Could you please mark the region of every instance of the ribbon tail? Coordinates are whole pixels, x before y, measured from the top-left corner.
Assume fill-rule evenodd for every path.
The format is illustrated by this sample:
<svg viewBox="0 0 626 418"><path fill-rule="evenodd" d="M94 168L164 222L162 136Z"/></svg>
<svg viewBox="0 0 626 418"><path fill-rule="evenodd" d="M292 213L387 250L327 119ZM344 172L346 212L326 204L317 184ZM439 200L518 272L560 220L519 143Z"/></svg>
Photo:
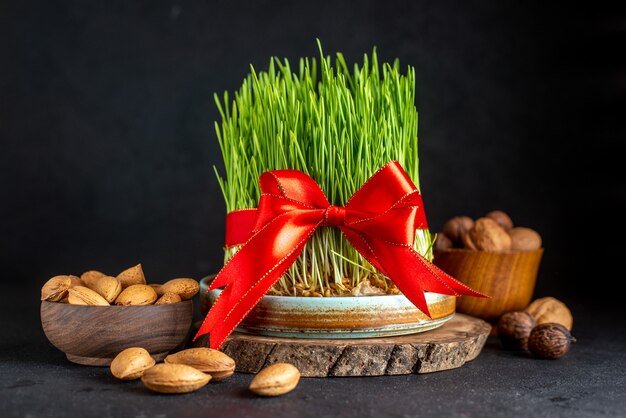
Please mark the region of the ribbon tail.
<svg viewBox="0 0 626 418"><path fill-rule="evenodd" d="M210 310L194 339L205 334L210 333L210 348L218 349L237 326L270 288L295 261L303 249L305 244L320 223L320 215L314 211L293 211L279 216L267 224L244 245L222 269L209 288L211 290L222 286L226 286L222 293Z"/></svg>
<svg viewBox="0 0 626 418"><path fill-rule="evenodd" d="M438 279L444 281L447 286L457 292L457 296L470 296L484 298L492 298L489 296L476 291L463 283L455 279L435 265L413 249L411 249L414 254L420 262L426 266Z"/></svg>
<svg viewBox="0 0 626 418"><path fill-rule="evenodd" d="M382 270L398 287L402 292L417 308L430 317L430 314L423 291L426 291L454 296L468 295L479 297L488 297L472 289L451 277L419 254L410 245L398 245L385 241L359 234L363 242L367 244L368 251L363 252L357 247L362 254L368 258L367 254L374 254L378 263L382 266Z"/></svg>

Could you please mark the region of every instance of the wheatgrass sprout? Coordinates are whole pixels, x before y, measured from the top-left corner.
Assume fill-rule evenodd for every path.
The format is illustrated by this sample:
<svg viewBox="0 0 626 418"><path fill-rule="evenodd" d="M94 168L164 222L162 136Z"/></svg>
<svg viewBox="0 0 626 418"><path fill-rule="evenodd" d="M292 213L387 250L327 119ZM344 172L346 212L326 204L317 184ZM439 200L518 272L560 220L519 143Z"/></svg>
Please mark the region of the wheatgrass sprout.
<svg viewBox="0 0 626 418"><path fill-rule="evenodd" d="M215 126L224 161L225 177L216 172L225 199L227 211L256 207L260 194L258 179L263 172L276 169L298 169L310 175L321 186L332 205L342 205L376 171L391 160L398 160L418 187L418 116L415 106L415 70L410 66L401 74L399 62L379 64L375 48L370 56L365 54L361 65L355 64L350 70L341 53L337 53L334 60L323 54L320 46L319 62L316 58L301 58L296 69L285 59L271 58L267 71L256 71L253 67L232 99L227 92L221 97L214 95L222 119ZM393 290L393 286L351 246L336 228L322 227L315 232L297 261L272 289L272 294L325 296L349 294L350 288L367 278ZM428 259L432 259L432 239L428 230L417 230L415 248ZM238 248L225 248L225 261L232 257Z"/></svg>

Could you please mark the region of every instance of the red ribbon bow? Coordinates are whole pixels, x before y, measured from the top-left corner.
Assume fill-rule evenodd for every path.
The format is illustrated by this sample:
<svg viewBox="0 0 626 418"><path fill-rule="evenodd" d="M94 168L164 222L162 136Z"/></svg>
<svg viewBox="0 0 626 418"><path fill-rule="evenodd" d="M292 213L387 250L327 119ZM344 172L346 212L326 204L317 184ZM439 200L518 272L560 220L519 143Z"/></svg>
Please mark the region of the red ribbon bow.
<svg viewBox="0 0 626 418"><path fill-rule="evenodd" d="M235 211L227 215L227 245L244 244L212 281L209 290L226 286L210 310L195 338L210 332L210 347L217 349L272 286L296 260L314 231L321 226L338 227L349 242L376 268L391 279L409 300L424 313L430 316L423 290L454 296L467 295L485 297L452 278L413 249L415 230L427 227L420 193L397 161L392 161L380 169L352 196L344 207L332 206L317 183L305 173L295 170L276 170L263 173L260 177L261 196L258 208Z"/></svg>

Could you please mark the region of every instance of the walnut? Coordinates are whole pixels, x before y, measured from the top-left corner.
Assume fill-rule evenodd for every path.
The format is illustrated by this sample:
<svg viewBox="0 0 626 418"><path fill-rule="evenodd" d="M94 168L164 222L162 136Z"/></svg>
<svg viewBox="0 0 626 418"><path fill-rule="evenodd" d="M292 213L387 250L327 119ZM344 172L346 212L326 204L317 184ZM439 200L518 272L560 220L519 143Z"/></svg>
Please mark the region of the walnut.
<svg viewBox="0 0 626 418"><path fill-rule="evenodd" d="M440 233L437 233L435 242L433 248L436 249L445 249L452 248L453 244L451 240L442 232L438 232Z"/></svg>
<svg viewBox="0 0 626 418"><path fill-rule="evenodd" d="M549 323L557 323L562 325L569 330L571 330L573 325L573 318L571 312L564 303L552 297L545 297L533 301L525 310L534 317L538 324Z"/></svg>
<svg viewBox="0 0 626 418"><path fill-rule="evenodd" d="M504 229L493 220L489 218L480 218L475 222L473 227L468 232L470 238L477 250L481 251L496 252L500 252L510 250L511 246L511 238Z"/></svg>
<svg viewBox="0 0 626 418"><path fill-rule="evenodd" d="M462 238L463 246L467 249L471 250L476 251L478 250L476 246L473 242L471 238L469 233L465 233Z"/></svg>
<svg viewBox="0 0 626 418"><path fill-rule="evenodd" d="M451 240L454 245L458 246L462 246L463 242L462 240L464 235L473 227L474 221L470 218L466 216L458 216L452 218L445 223L443 229L444 234Z"/></svg>
<svg viewBox="0 0 626 418"><path fill-rule="evenodd" d="M533 329L528 340L528 348L531 353L537 357L551 359L556 359L561 357L566 354L569 350L571 343L576 341L565 327L560 324L554 323L545 323L537 326Z"/></svg>
<svg viewBox="0 0 626 418"><path fill-rule="evenodd" d="M501 226L504 230L508 231L513 228L513 223L509 215L502 211L498 210L495 210L488 213L485 217L489 218L493 220Z"/></svg>
<svg viewBox="0 0 626 418"><path fill-rule="evenodd" d="M533 328L536 326L536 321L528 312L511 312L503 314L497 325L497 333L505 349L522 350L526 350L529 337Z"/></svg>
<svg viewBox="0 0 626 418"><path fill-rule="evenodd" d="M523 227L515 227L510 230L509 234L511 238L511 250L527 251L531 251L540 249L542 244L542 240L540 235L532 229Z"/></svg>

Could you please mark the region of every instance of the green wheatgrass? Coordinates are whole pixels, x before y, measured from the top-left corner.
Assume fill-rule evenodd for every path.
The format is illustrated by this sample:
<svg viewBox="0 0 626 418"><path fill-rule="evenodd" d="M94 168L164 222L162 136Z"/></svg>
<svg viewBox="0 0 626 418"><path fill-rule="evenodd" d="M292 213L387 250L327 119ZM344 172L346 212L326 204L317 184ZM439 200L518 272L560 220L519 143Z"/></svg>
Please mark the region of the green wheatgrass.
<svg viewBox="0 0 626 418"><path fill-rule="evenodd" d="M318 42L321 58L301 58L297 68L292 68L288 60L271 59L267 71L257 72L253 67L232 100L226 91L221 99L216 93L215 98L221 117L221 124L216 122L215 126L224 161L225 177L216 172L224 197L227 211L256 207L260 196L258 177L265 171L279 169L298 169L310 175L321 187L332 205L342 205L376 171L391 160L398 160L419 189L418 162L418 116L415 106L415 70L410 65L402 75L399 62L379 64L375 48L370 56L365 54L361 66L355 64L351 71L340 52L333 61L329 56L324 56ZM337 228L321 227L316 231L295 263L274 287L273 292L280 294L296 294L294 285L323 295L332 282L340 286L347 277L353 286L372 276L383 278L345 239ZM428 230L417 230L415 248L428 259L432 259L432 240ZM225 248L225 261L231 258L238 248Z"/></svg>

